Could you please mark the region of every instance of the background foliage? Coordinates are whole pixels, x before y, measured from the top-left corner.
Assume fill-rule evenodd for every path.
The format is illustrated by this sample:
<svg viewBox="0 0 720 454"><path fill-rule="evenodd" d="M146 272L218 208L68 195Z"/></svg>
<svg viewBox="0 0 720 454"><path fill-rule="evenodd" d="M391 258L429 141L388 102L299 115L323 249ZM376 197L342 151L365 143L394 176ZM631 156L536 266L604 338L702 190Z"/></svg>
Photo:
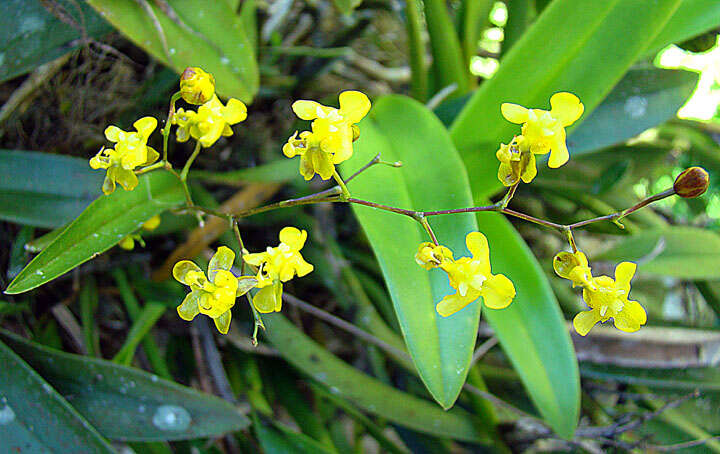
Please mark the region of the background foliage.
<svg viewBox="0 0 720 454"><path fill-rule="evenodd" d="M635 449L720 451L720 378L717 374L720 316L720 194L715 183L720 172L720 48L717 44L720 4L712 0L607 1L543 0L377 1L137 0L9 0L0 5L0 283L0 441L0 450L106 452L126 447L139 452L446 452ZM370 94L374 106L355 145L355 157L340 169L347 176L378 153L403 167L374 167L349 184L353 195L410 209L458 208L498 198L496 150L516 129L499 115L502 101L544 108L553 92L572 91L585 103L586 112L568 136L571 161L559 170L543 169L532 185L520 187L512 206L562 224L622 210L644 196L666 189L685 166L701 165L711 173L711 189L700 200L667 199L626 219L624 231L611 224L596 224L575 236L601 273L610 274L614 262L631 259L640 265L632 295L648 309L649 325L630 336L597 326L587 338L570 337L567 321L583 306L579 296L551 272L551 257L564 246L561 234L487 213L439 218L432 223L442 242L462 255L465 233L478 229L490 239L494 272L509 275L519 292L509 309L480 311L479 303L446 320L434 313L434 303L450 290L444 277L423 272L411 259L424 233L405 217L339 204L298 207L245 218L241 228L250 251L274 242L279 228L291 224L310 231L306 255L316 271L288 287L283 313L269 316L259 346L250 346L253 317L239 299L228 336L216 337L203 317L187 325L174 314L184 290L168 277L172 265L182 257L206 262L217 243L239 249L224 220L210 218L204 227L176 209L183 204L182 188L164 172L144 175L137 190L100 197L101 176L86 164L104 142L102 131L111 123L125 129L139 116L164 117L181 69L192 64L214 73L220 96L239 98L249 104L249 117L233 135L199 156L190 179L194 199L229 213L321 189L321 181L302 182L295 162L279 155L284 140L299 127L288 108L295 99L315 99L334 106L338 91L354 88ZM154 214L162 214L162 225L131 252L113 247ZM181 163L192 151L177 143L170 159Z"/></svg>

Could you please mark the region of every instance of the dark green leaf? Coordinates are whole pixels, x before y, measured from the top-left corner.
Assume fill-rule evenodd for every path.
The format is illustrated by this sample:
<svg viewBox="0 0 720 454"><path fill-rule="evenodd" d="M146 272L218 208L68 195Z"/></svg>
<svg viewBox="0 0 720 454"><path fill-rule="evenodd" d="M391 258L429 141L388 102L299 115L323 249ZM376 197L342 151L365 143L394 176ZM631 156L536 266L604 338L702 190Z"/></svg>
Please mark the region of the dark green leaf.
<svg viewBox="0 0 720 454"><path fill-rule="evenodd" d="M17 452L69 452L81 454L88 453L115 453L113 449L81 415L37 373L5 344L0 341L0 420L0 448L6 453Z"/></svg>
<svg viewBox="0 0 720 454"><path fill-rule="evenodd" d="M0 219L27 225L49 228L61 227L77 216L94 200L101 194L100 190L104 176L99 172L95 172L90 168L87 160L77 158L46 153L11 150L0 150L0 191Z"/></svg>
<svg viewBox="0 0 720 454"><path fill-rule="evenodd" d="M55 59L80 46L83 33L89 38L97 38L110 31L111 27L105 21L83 2L77 2L70 0L56 0L50 3L39 0L5 0L0 5L0 82L16 77L32 70L36 67ZM46 3L64 17L65 21L61 21L42 4ZM67 22L75 23L74 27Z"/></svg>
<svg viewBox="0 0 720 454"><path fill-rule="evenodd" d="M214 396L202 393L163 379L140 370L118 365L108 361L65 353L35 344L4 331L0 331L0 338L9 345L76 408L103 435L113 440L130 441L152 441L175 440L220 436L225 433L243 429L249 425L249 421L238 409Z"/></svg>

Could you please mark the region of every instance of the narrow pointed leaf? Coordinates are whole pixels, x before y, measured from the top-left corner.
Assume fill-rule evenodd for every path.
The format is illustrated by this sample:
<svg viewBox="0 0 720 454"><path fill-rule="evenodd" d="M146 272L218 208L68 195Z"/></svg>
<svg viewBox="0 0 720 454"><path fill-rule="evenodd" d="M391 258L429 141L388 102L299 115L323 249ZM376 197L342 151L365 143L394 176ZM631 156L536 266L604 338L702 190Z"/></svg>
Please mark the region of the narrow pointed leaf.
<svg viewBox="0 0 720 454"><path fill-rule="evenodd" d="M5 344L0 341L0 427L0 446L4 452L59 452L88 453L111 453L116 452L80 414L34 370Z"/></svg>
<svg viewBox="0 0 720 454"><path fill-rule="evenodd" d="M362 206L353 206L354 211L367 235L383 272L408 349L423 381L434 398L445 408L452 407L466 378L475 341L480 311L480 300L449 317L440 317L434 306L446 295L454 293L445 274L439 270L426 271L415 263L414 257L420 243L430 240L418 223L409 217ZM465 171L445 129L437 118L421 104L406 97L390 96L377 101L368 118L360 125L361 133L353 160L342 170L347 176L378 153L387 161L402 161L402 167L375 166L349 184L352 197L408 209L429 210L471 206L471 199ZM441 243L454 251L456 257L470 255L465 246L465 236L477 228L472 214L431 217L430 222Z"/></svg>
<svg viewBox="0 0 720 454"><path fill-rule="evenodd" d="M249 425L249 420L237 409L221 399L163 379L138 369L118 365L109 361L65 353L28 341L6 331L0 331L0 339L5 342L74 406L101 434L113 440L126 441L153 441L176 440L220 436L225 433L243 429Z"/></svg>
<svg viewBox="0 0 720 454"><path fill-rule="evenodd" d="M124 237L140 228L143 223L152 217L164 211L181 205L184 201L182 188L177 178L168 172L158 171L141 176L139 184L133 191L126 191L119 187L112 195L101 196L86 209L50 244L37 255L10 284L5 292L11 294L25 292L44 284L114 246Z"/></svg>

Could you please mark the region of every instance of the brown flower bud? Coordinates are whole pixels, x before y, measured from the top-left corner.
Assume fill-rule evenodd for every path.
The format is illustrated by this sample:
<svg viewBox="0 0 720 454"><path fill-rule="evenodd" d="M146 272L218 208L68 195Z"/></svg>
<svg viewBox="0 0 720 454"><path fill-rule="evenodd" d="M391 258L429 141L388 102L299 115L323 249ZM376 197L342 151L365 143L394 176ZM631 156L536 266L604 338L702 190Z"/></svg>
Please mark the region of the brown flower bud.
<svg viewBox="0 0 720 454"><path fill-rule="evenodd" d="M707 171L700 167L691 167L682 172L676 179L674 183L673 188L676 194L684 198L695 198L705 193L709 184L709 175Z"/></svg>

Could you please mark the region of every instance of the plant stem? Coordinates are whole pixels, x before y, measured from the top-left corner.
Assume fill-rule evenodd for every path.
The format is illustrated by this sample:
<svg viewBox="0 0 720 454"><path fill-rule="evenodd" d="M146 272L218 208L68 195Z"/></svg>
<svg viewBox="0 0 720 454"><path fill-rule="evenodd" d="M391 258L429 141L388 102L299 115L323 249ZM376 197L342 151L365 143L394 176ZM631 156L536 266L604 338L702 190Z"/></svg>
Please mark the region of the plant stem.
<svg viewBox="0 0 720 454"><path fill-rule="evenodd" d="M341 201L346 201L350 199L350 193L347 187L339 174L338 175L337 169L334 169L333 176L333 177L340 187L342 191L341 197Z"/></svg>
<svg viewBox="0 0 720 454"><path fill-rule="evenodd" d="M172 118L175 112L175 103L181 98L181 94L179 91L172 95L169 108L168 115L165 126L162 130L163 140L163 155L162 162L164 163L168 162L168 144L170 132Z"/></svg>
<svg viewBox="0 0 720 454"><path fill-rule="evenodd" d="M426 217L421 217L419 221L423 227L430 237L432 241L436 246L439 245L438 241Z"/></svg>
<svg viewBox="0 0 720 454"><path fill-rule="evenodd" d="M135 172L136 175L141 175L148 172L161 168L165 168L165 163L161 161L160 161L146 167L140 169Z"/></svg>
<svg viewBox="0 0 720 454"><path fill-rule="evenodd" d="M180 174L181 181L185 182L187 179L187 175L192 164L199 154L202 148L201 143L197 141L194 149L191 155L185 164Z"/></svg>

